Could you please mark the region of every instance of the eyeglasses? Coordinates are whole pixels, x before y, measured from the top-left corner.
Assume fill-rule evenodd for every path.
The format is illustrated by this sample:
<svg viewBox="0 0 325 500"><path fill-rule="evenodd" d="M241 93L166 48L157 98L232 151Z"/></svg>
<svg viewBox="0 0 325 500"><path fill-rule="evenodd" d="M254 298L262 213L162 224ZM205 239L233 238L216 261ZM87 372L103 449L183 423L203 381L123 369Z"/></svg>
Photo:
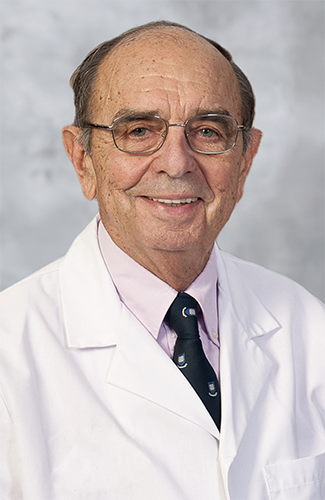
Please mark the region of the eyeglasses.
<svg viewBox="0 0 325 500"><path fill-rule="evenodd" d="M228 152L235 146L239 130L244 130L245 126L239 125L235 119L229 115L215 114L210 114L200 115L189 119L184 123L168 124L165 120L158 116L145 114L135 114L137 115L124 116L116 118L109 126L90 123L85 123L84 127L88 127L98 129L103 129L112 132L113 139L116 147L123 152L133 154L149 154L154 152L161 148L167 136L168 127L183 127L187 141L192 150L205 154L218 154Z"/></svg>

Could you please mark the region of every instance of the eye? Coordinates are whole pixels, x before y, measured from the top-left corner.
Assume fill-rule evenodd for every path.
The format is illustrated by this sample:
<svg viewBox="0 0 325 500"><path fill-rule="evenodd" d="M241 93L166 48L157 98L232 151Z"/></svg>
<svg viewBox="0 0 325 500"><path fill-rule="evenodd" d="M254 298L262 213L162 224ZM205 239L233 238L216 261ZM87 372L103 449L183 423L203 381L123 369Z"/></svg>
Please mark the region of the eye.
<svg viewBox="0 0 325 500"><path fill-rule="evenodd" d="M145 120L131 120L123 124L121 132L130 139L136 140L137 139L147 139L151 138L156 135L161 127L160 121L156 124L154 120Z"/></svg>
<svg viewBox="0 0 325 500"><path fill-rule="evenodd" d="M136 127L128 132L129 135L136 137L143 137L148 133L150 132L148 128L142 127Z"/></svg>
<svg viewBox="0 0 325 500"><path fill-rule="evenodd" d="M139 114L141 115L134 115L117 118L113 125L113 136L116 147L122 151L137 154L145 153L153 151L161 145L163 140L162 135L166 127L164 120L156 116Z"/></svg>
<svg viewBox="0 0 325 500"><path fill-rule="evenodd" d="M195 137L199 141L207 141L212 142L214 143L218 141L223 140L224 136L224 134L220 127L214 124L211 127L211 123L207 125L203 124L198 126L193 130L192 129L191 137Z"/></svg>
<svg viewBox="0 0 325 500"><path fill-rule="evenodd" d="M205 138L210 138L215 137L220 134L217 131L210 128L204 127L197 131L197 133L201 136Z"/></svg>

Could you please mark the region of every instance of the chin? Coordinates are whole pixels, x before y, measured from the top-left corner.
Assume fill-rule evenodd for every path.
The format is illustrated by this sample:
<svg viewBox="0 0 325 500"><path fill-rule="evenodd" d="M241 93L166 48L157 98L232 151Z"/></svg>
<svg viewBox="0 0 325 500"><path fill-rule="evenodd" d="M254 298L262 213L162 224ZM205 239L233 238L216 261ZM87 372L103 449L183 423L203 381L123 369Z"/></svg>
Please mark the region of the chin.
<svg viewBox="0 0 325 500"><path fill-rule="evenodd" d="M148 238L149 246L154 249L164 251L178 252L181 251L189 251L196 248L205 246L204 243L204 239L201 237L194 237L188 232L184 234L174 233L171 236L165 233L156 238Z"/></svg>

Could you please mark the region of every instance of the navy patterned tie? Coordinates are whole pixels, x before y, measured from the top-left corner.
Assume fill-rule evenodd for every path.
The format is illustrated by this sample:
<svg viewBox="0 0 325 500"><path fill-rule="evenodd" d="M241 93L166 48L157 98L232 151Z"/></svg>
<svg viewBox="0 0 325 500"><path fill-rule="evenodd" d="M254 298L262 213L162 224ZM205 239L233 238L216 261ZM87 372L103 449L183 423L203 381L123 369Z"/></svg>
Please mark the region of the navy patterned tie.
<svg viewBox="0 0 325 500"><path fill-rule="evenodd" d="M178 337L176 341L173 360L188 380L199 396L206 407L220 431L221 415L221 404L220 389L217 377L212 367L206 357L204 353L199 335L197 316L198 304L196 300L185 292L180 292L170 307L165 317L165 321L170 328L174 330Z"/></svg>

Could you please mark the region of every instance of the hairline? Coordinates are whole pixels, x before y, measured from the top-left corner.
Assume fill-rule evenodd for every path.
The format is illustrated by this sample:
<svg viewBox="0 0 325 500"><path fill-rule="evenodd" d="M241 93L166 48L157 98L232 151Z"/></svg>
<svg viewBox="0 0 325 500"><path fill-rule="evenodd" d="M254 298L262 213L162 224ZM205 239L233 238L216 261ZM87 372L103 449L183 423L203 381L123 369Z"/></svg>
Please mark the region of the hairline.
<svg viewBox="0 0 325 500"><path fill-rule="evenodd" d="M236 68L242 73L240 69L234 62L231 55L228 50L221 46L216 42L204 36L185 26L179 24L162 21L157 23L149 23L145 25L134 28L124 33L113 39L101 44L90 53L72 75L70 82L73 89L75 80L78 77L79 71L86 59L93 54L103 46L111 42L113 44L97 65L89 86L89 96L86 107L88 120L94 108L93 98L100 74L101 67L107 62L107 59L117 51L121 47L134 42L150 33L157 33L166 34L166 32L181 31L189 35L193 40L198 39L209 44L222 55L231 67L235 77L238 91L241 102L240 110L243 122L245 112L245 108L243 92L243 88L240 82ZM82 128L82 123L73 123L82 130L79 139L81 143L85 146L86 153L90 154L91 150L90 144L91 140L92 130ZM250 123L249 130L245 131L243 135L244 139L244 150L246 150L249 140L249 133L253 123Z"/></svg>

